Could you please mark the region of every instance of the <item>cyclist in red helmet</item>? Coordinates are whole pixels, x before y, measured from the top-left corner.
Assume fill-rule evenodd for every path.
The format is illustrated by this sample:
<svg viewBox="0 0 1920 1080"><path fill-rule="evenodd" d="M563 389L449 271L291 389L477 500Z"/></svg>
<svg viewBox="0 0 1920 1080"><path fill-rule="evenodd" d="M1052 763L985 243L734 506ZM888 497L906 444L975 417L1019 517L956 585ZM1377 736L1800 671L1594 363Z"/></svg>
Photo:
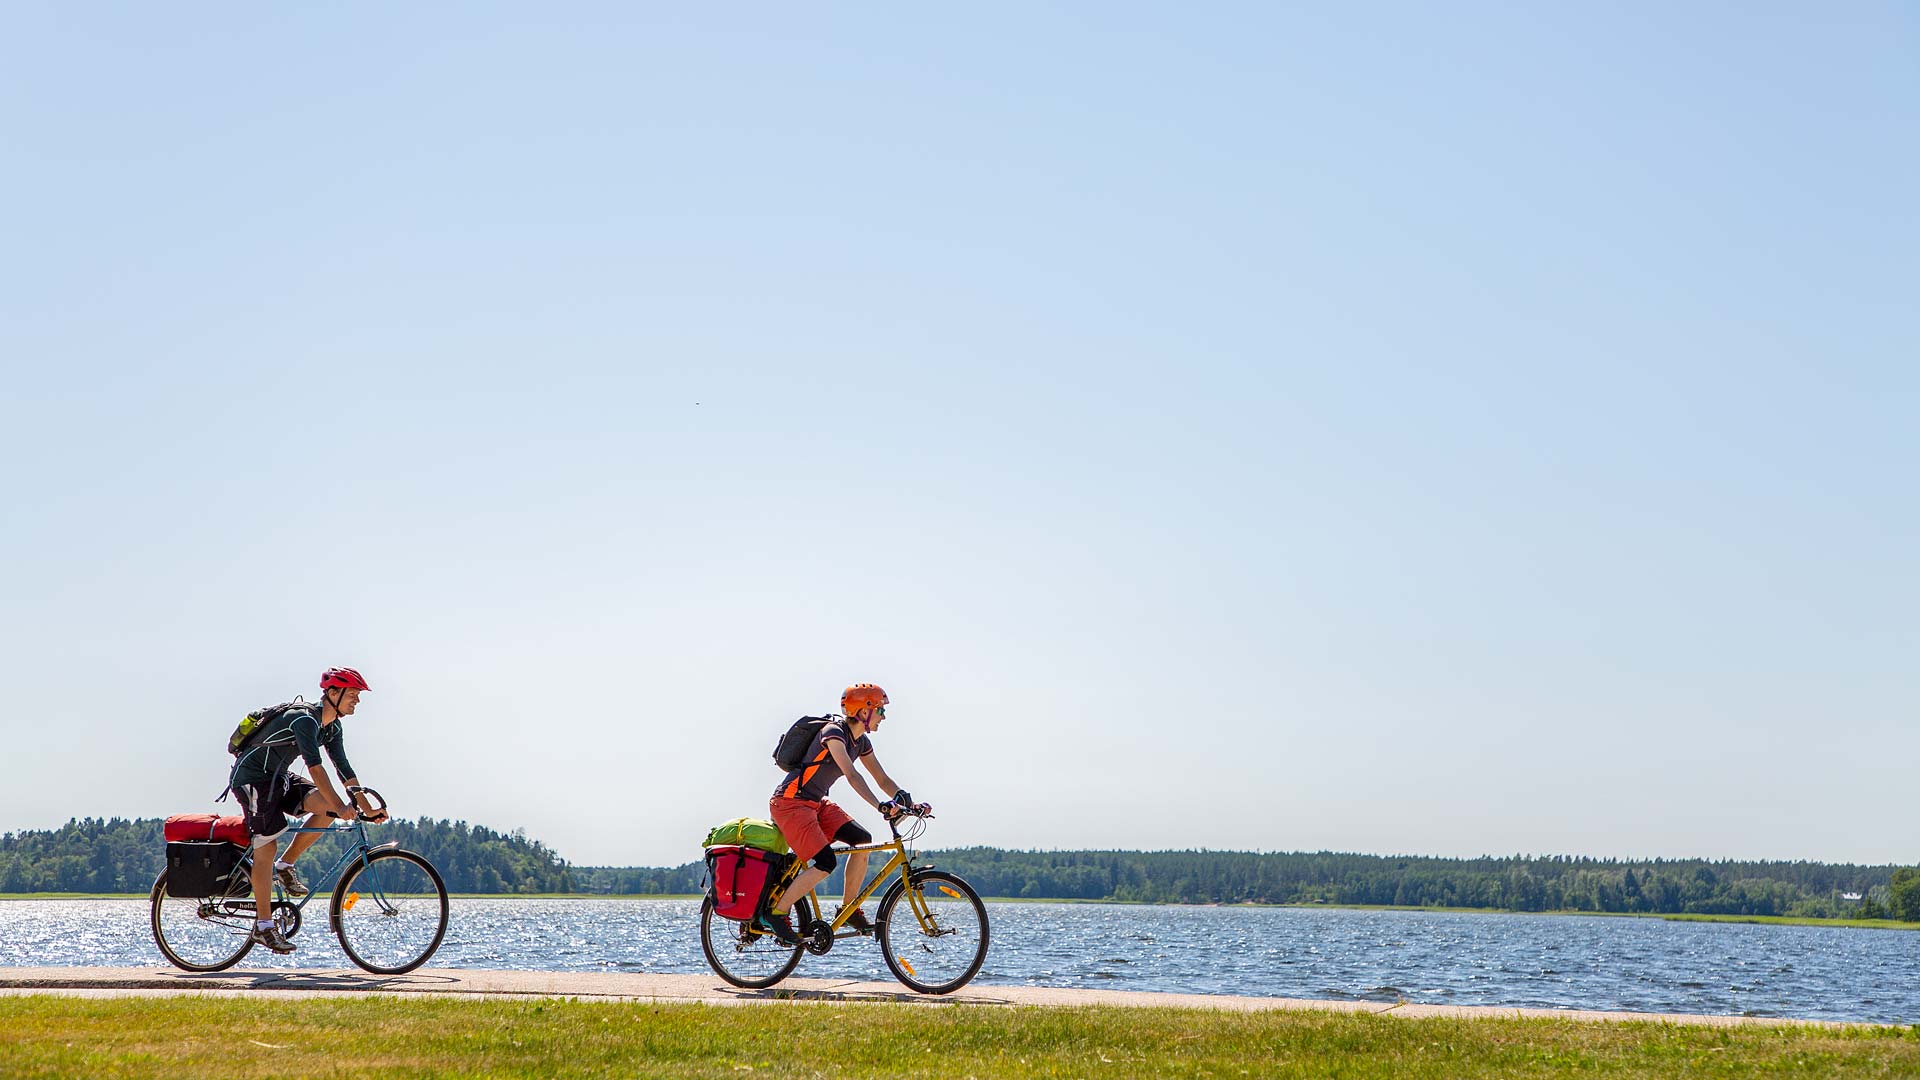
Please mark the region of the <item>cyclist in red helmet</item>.
<svg viewBox="0 0 1920 1080"><path fill-rule="evenodd" d="M275 859L279 836L290 826L289 815L331 813L345 820L364 815L370 821L385 820L385 812L370 813L355 795L352 805L340 796L321 761L323 748L347 790L360 784L345 754L340 719L355 712L360 695L370 689L362 676L352 668L330 668L320 676L321 702L298 701L279 708L250 739L236 760L229 782L253 839L252 885L256 901L255 941L278 953L291 953L295 947L278 930L271 917L271 888L275 874L288 894L301 897L309 892L292 865L322 834L300 833L289 846L284 859ZM289 770L296 756L304 761L311 780Z"/></svg>

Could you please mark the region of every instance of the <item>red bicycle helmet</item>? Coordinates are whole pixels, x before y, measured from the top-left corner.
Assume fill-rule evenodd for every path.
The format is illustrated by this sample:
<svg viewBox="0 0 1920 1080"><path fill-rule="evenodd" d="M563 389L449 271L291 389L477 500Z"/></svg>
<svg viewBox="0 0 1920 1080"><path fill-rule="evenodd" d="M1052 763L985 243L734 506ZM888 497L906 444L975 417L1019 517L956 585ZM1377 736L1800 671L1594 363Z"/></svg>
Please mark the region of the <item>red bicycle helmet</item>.
<svg viewBox="0 0 1920 1080"><path fill-rule="evenodd" d="M320 677L320 686L323 690L338 688L366 691L370 689L363 677L356 670L349 668L330 668Z"/></svg>

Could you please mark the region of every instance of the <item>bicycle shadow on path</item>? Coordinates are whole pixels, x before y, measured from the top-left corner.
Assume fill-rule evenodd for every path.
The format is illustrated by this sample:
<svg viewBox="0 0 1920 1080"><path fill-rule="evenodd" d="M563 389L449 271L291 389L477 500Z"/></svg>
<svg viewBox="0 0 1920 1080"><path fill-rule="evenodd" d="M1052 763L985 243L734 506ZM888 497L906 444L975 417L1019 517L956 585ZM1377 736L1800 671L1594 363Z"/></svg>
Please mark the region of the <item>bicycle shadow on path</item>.
<svg viewBox="0 0 1920 1080"><path fill-rule="evenodd" d="M848 1002L891 1002L898 1003L972 1005L1012 1005L1014 1000L973 989L953 995L929 995L891 988L885 983L847 983L839 986L821 988L777 987L756 991L717 986L715 990L741 1000Z"/></svg>
<svg viewBox="0 0 1920 1080"><path fill-rule="evenodd" d="M208 987L262 989L367 991L429 991L449 988L462 982L459 978L418 974L391 976L374 975L350 969L331 971L310 971L234 970L206 973L178 973L169 976L177 984L202 984Z"/></svg>
<svg viewBox="0 0 1920 1080"><path fill-rule="evenodd" d="M463 980L453 974L415 973L398 976L379 976L352 969L326 970L232 970L198 973L161 968L48 968L0 968L0 988L18 989L261 990L403 991L432 992L456 988Z"/></svg>

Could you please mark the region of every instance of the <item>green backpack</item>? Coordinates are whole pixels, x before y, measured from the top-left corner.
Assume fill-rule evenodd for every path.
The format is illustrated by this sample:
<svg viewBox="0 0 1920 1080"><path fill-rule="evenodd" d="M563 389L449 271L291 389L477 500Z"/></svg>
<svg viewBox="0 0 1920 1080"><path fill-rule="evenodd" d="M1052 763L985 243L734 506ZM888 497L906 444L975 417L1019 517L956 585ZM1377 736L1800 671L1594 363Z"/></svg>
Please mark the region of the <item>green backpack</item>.
<svg viewBox="0 0 1920 1080"><path fill-rule="evenodd" d="M769 820L742 817L731 820L711 829L703 843L703 849L718 846L743 846L781 854L789 854L790 848L777 826Z"/></svg>
<svg viewBox="0 0 1920 1080"><path fill-rule="evenodd" d="M253 745L257 736L262 730L289 710L300 709L312 712L318 710L314 704L305 702L303 697L298 697L293 701L260 708L245 716L231 734L228 743L228 752L237 757Z"/></svg>

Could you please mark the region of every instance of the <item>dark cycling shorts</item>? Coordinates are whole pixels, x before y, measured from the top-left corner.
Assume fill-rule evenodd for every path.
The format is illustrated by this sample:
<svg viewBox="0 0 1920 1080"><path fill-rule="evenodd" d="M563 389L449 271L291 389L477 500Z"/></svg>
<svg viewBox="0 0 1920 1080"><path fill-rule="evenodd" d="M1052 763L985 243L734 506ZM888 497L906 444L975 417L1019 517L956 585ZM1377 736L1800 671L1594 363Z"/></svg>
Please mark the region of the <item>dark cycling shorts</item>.
<svg viewBox="0 0 1920 1080"><path fill-rule="evenodd" d="M256 845L275 838L289 827L288 814L301 814L307 795L317 789L310 781L291 772L285 772L276 777L261 782L234 786L232 790L239 802L246 825Z"/></svg>

